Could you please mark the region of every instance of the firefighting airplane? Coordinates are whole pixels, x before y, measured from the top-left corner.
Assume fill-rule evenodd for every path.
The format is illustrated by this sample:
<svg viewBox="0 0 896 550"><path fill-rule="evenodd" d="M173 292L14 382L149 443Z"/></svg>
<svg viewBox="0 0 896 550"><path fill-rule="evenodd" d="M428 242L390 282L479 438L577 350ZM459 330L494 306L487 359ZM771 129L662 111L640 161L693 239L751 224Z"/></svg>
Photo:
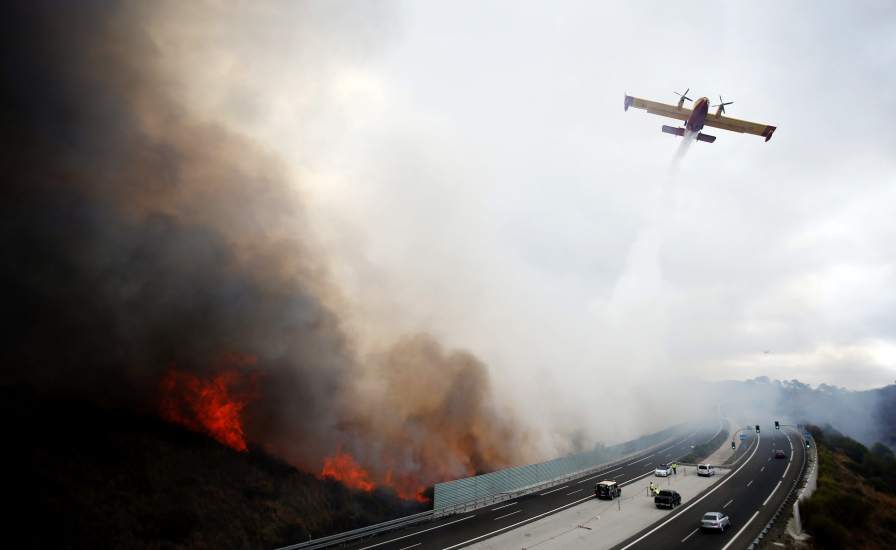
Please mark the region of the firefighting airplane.
<svg viewBox="0 0 896 550"><path fill-rule="evenodd" d="M693 109L684 108L684 101L694 101L687 96L689 88L682 94L676 93L680 98L676 106L625 95L625 111L630 107L644 109L649 113L685 121L684 127L662 126L662 132L684 137L696 134L696 140L712 143L717 137L699 132L704 126L708 126L740 133L747 133L765 137L766 142L771 139L775 126L760 124L723 116L725 112L725 106L734 102L724 102L720 96L720 103L711 107L718 107L715 113L708 113L710 107L708 98L702 97L696 100L693 105Z"/></svg>

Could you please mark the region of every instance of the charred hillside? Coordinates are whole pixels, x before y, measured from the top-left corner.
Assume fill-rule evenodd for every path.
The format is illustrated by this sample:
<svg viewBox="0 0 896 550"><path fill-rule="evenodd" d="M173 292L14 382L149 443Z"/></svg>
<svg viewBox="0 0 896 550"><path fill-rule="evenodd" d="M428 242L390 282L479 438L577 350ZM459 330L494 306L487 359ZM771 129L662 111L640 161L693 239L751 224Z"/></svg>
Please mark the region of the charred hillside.
<svg viewBox="0 0 896 550"><path fill-rule="evenodd" d="M401 499L387 488L368 492L352 490L337 481L305 473L256 448L241 453L206 436L150 415L138 415L126 409L109 409L53 395L37 395L8 386L3 388L4 418L15 419L12 439L22 450L23 463L13 478L28 521L16 529L26 547L43 548L269 548L370 524L422 510L423 505Z"/></svg>

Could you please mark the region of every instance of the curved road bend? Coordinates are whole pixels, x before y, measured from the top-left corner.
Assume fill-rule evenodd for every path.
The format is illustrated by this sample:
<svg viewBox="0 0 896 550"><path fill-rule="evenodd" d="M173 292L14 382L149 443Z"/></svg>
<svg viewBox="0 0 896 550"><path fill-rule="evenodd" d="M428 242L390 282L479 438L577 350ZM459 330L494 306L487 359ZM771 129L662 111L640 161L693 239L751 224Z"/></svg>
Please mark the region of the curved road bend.
<svg viewBox="0 0 896 550"><path fill-rule="evenodd" d="M608 479L616 480L623 486L652 474L658 464L674 460L689 453L692 446L709 440L717 433L718 427L697 430L655 451L634 456L626 462L545 490L488 506L466 513L458 514L423 524L369 538L346 547L358 550L427 550L453 550L507 531L583 502L594 497L594 486L599 480Z"/></svg>
<svg viewBox="0 0 896 550"><path fill-rule="evenodd" d="M805 449L798 431L785 428L781 431L762 432L759 436L759 442L743 464L737 465L733 472L696 500L615 547L619 550L665 549L670 548L728 550L746 548L761 531L786 497L793 483L800 474L805 460ZM732 527L724 533L704 533L699 530L700 519L705 512L719 511L729 515ZM787 459L774 459L774 449L783 449L787 455Z"/></svg>

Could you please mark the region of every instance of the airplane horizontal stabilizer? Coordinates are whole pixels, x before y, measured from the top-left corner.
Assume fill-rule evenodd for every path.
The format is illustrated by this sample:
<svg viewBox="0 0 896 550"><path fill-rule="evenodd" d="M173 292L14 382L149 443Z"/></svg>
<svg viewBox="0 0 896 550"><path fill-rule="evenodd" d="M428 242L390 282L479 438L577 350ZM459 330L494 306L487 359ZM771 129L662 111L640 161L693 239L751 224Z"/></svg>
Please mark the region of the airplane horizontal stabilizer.
<svg viewBox="0 0 896 550"><path fill-rule="evenodd" d="M673 127L666 125L662 125L662 132L680 136L684 136L685 129L678 127Z"/></svg>
<svg viewBox="0 0 896 550"><path fill-rule="evenodd" d="M701 141L712 143L716 140L716 136L709 135L701 133L698 133L696 140Z"/></svg>

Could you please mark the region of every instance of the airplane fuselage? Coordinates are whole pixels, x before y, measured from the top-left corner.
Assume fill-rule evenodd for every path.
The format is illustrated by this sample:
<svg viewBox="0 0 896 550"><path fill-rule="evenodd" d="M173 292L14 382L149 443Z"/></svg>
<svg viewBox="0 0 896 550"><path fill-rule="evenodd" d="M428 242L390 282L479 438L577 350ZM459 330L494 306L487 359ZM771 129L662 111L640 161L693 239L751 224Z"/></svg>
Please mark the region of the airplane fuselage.
<svg viewBox="0 0 896 550"><path fill-rule="evenodd" d="M709 113L710 103L708 97L700 97L693 104L691 109L684 107L685 101L690 101L687 90L682 94L675 93L679 96L678 104L668 104L625 95L624 100L624 107L626 111L632 107L644 110L648 113L673 119L684 122L683 126L662 125L662 132L668 134L686 138L694 137L698 141L713 143L716 137L700 131L706 126L739 133L745 133L764 137L767 142L775 130L775 126L757 123L724 116L724 107L733 103L725 102L720 95L718 107L712 114Z"/></svg>
<svg viewBox="0 0 896 550"><path fill-rule="evenodd" d="M692 112L686 121L685 124L686 129L692 132L699 132L704 126L709 107L709 100L705 97L701 97L695 101Z"/></svg>

